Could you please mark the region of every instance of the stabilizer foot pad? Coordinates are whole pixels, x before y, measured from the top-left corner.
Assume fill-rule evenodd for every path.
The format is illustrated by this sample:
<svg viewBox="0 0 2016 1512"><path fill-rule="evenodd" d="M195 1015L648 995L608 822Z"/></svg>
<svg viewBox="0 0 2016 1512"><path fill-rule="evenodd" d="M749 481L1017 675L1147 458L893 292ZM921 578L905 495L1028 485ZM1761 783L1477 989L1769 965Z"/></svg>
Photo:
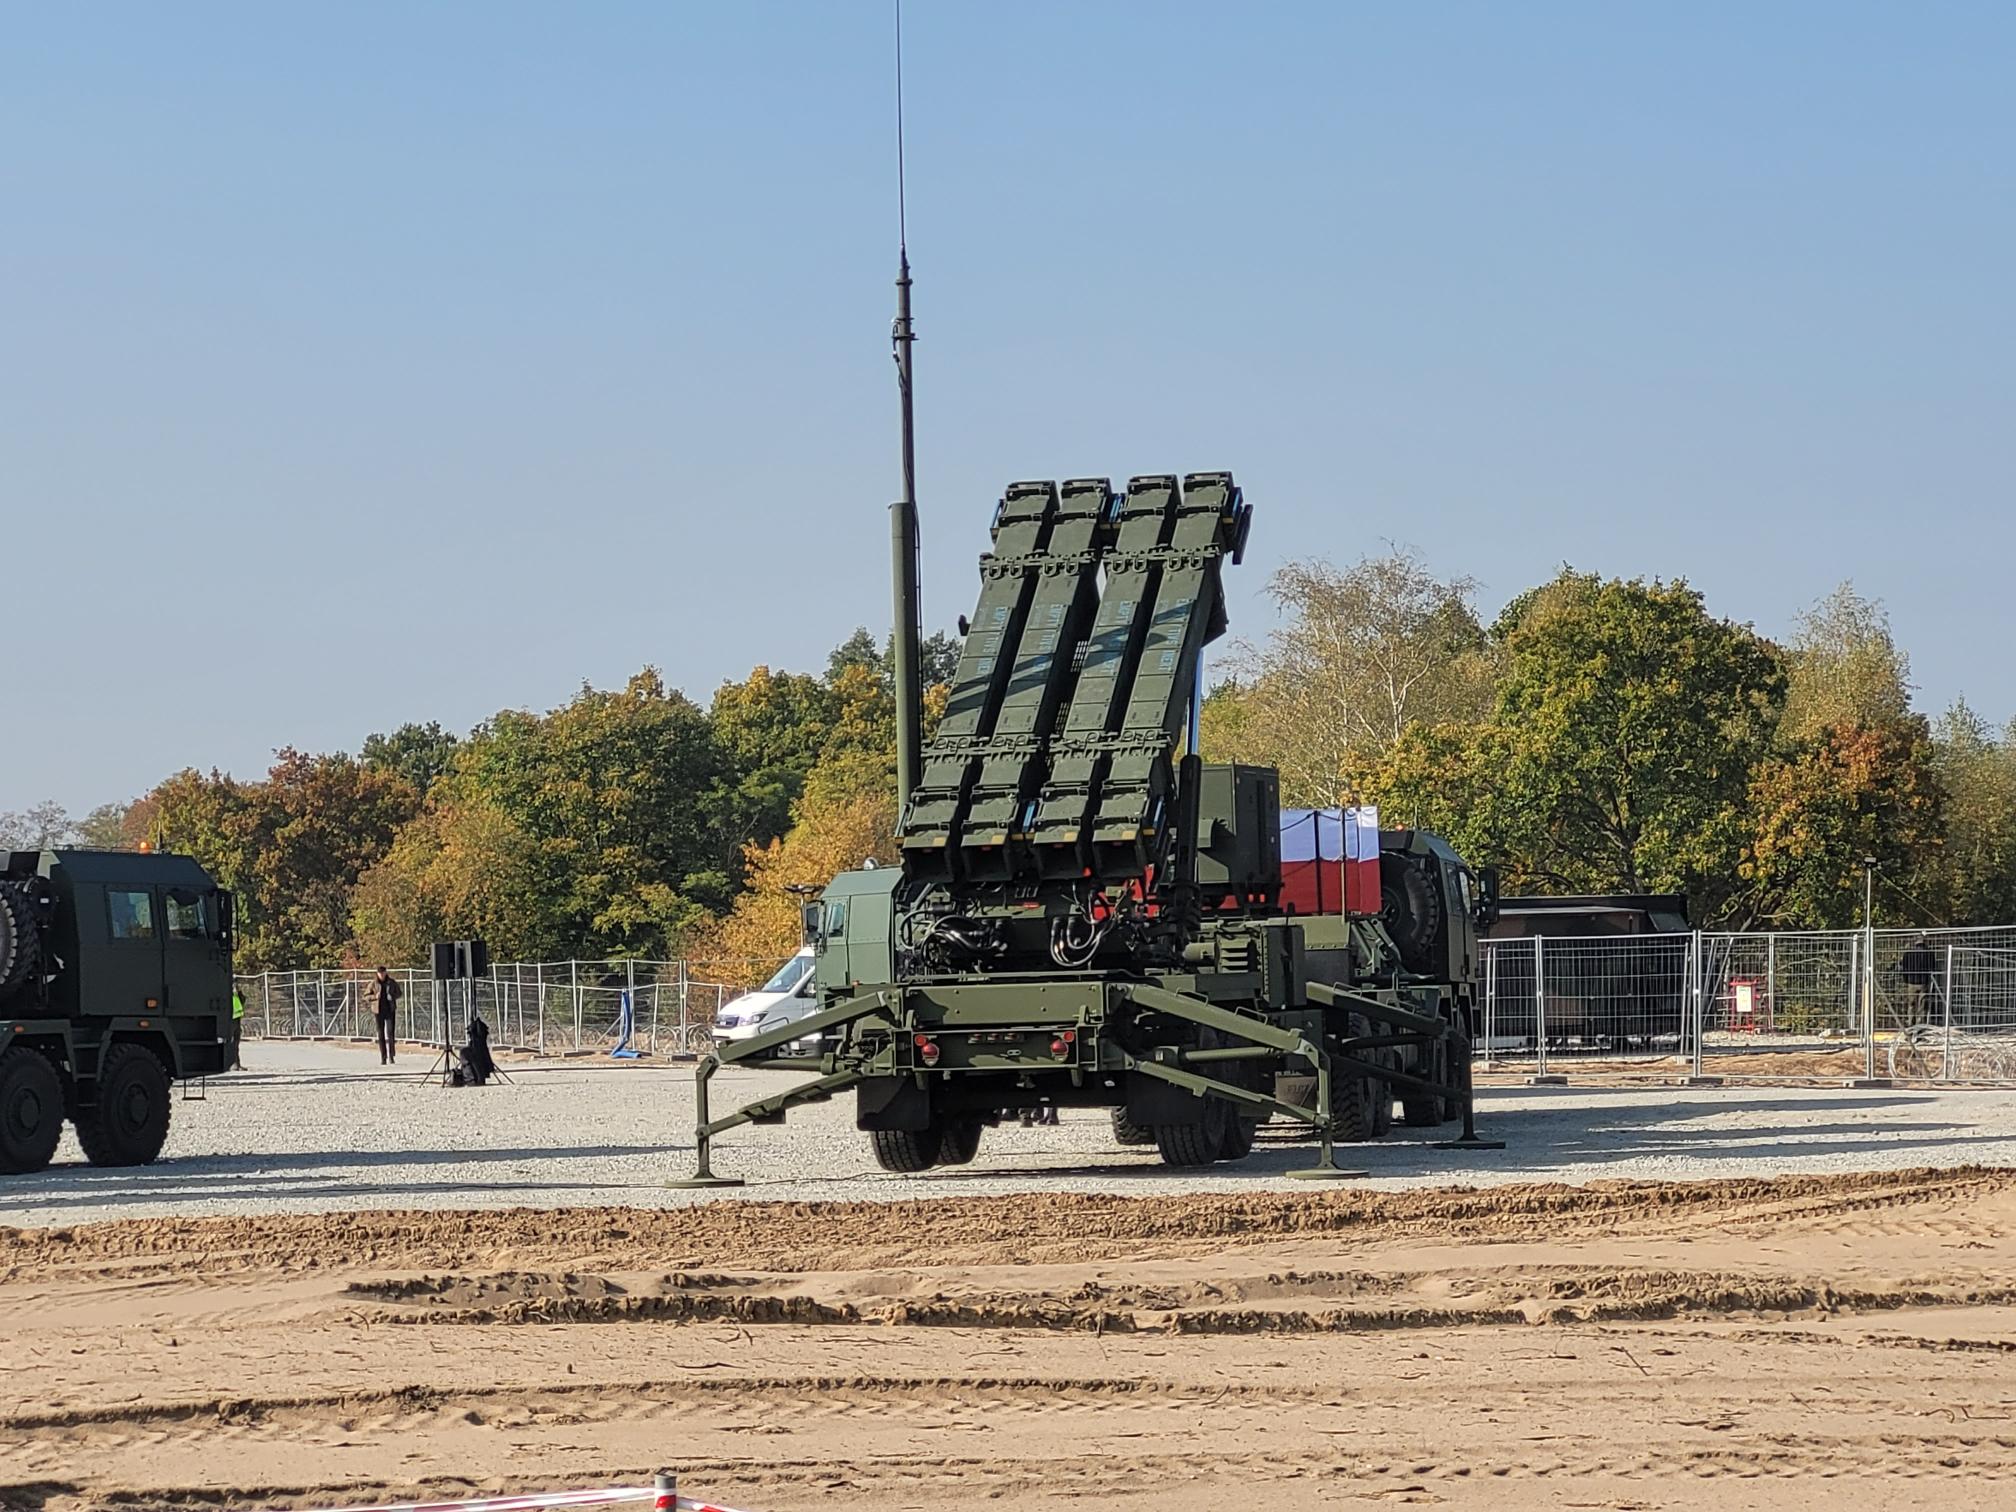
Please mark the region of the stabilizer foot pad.
<svg viewBox="0 0 2016 1512"><path fill-rule="evenodd" d="M1431 1142L1430 1148L1445 1150L1472 1151L1481 1151L1502 1150L1506 1148L1506 1141L1478 1138L1460 1138L1447 1141Z"/></svg>
<svg viewBox="0 0 2016 1512"><path fill-rule="evenodd" d="M669 1181L664 1185L669 1189L696 1189L741 1187L746 1184L742 1178L715 1176L691 1178Z"/></svg>
<svg viewBox="0 0 2016 1512"><path fill-rule="evenodd" d="M1318 1181L1325 1180L1356 1179L1368 1177L1370 1173L1365 1169L1349 1169L1328 1166L1299 1170L1284 1173L1289 1179Z"/></svg>

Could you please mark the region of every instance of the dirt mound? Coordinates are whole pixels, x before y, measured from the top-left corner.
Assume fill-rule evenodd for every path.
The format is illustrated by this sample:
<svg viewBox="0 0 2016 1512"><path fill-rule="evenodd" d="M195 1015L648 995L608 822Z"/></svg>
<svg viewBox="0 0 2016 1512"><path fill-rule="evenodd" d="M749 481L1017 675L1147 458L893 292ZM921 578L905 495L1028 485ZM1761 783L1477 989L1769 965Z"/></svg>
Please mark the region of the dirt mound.
<svg viewBox="0 0 2016 1512"><path fill-rule="evenodd" d="M1240 1245L1290 1237L1415 1235L1497 1241L1549 1239L1570 1233L1694 1223L1726 1225L1937 1201L2011 1188L2016 1171L1964 1168L1718 1181L1515 1185L1380 1193L1360 1190L1153 1197L1055 1194L872 1203L775 1203L727 1201L688 1208L384 1212L244 1218L148 1219L43 1229L0 1229L1 1281L76 1269L147 1271L200 1255L206 1275L236 1271L563 1265L607 1270L729 1266L786 1272L950 1263L985 1264L1181 1253L1197 1245Z"/></svg>

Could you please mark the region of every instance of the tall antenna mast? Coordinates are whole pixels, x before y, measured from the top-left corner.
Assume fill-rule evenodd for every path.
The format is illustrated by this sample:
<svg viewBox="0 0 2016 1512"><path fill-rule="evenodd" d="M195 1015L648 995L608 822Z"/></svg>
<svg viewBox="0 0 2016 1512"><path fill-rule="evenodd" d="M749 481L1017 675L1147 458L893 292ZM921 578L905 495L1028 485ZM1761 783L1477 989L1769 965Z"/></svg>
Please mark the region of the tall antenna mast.
<svg viewBox="0 0 2016 1512"><path fill-rule="evenodd" d="M893 676L897 707L897 800L899 821L921 774L921 732L919 538L915 480L912 350L914 341L910 304L911 279L907 253L907 224L902 81L902 0L895 0L895 65L899 230L899 270L897 280L897 312L891 335L899 382L903 495L892 507Z"/></svg>

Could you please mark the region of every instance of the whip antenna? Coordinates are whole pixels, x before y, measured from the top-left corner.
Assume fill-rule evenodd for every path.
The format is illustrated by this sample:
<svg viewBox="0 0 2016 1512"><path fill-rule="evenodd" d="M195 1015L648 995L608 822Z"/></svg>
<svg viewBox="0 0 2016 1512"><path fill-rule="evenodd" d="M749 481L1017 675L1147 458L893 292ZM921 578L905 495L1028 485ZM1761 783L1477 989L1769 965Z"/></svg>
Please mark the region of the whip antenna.
<svg viewBox="0 0 2016 1512"><path fill-rule="evenodd" d="M910 302L911 280L907 254L907 215L903 121L901 0L895 0L895 66L899 208L899 271L897 281L897 313L891 335L899 383L903 494L891 510L892 589L893 599L892 657L897 711L897 757L896 790L899 823L921 775L921 731L919 541L915 480L912 349L914 341Z"/></svg>

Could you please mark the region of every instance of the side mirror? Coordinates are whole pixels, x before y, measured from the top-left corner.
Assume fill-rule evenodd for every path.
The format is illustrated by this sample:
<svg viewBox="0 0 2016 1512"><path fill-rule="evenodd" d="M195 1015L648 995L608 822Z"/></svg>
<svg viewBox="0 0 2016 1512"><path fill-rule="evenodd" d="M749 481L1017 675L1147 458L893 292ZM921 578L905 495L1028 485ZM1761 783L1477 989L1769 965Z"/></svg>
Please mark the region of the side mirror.
<svg viewBox="0 0 2016 1512"><path fill-rule="evenodd" d="M1501 916L1500 895L1500 874L1496 867L1483 867L1477 874L1479 892L1476 907L1476 923L1481 928L1488 928L1497 923Z"/></svg>
<svg viewBox="0 0 2016 1512"><path fill-rule="evenodd" d="M233 893L219 888L213 895L215 902L214 938L229 946L233 939L235 931L235 910Z"/></svg>
<svg viewBox="0 0 2016 1512"><path fill-rule="evenodd" d="M803 904L801 910L802 944L813 945L819 943L821 939L822 905L815 901Z"/></svg>

